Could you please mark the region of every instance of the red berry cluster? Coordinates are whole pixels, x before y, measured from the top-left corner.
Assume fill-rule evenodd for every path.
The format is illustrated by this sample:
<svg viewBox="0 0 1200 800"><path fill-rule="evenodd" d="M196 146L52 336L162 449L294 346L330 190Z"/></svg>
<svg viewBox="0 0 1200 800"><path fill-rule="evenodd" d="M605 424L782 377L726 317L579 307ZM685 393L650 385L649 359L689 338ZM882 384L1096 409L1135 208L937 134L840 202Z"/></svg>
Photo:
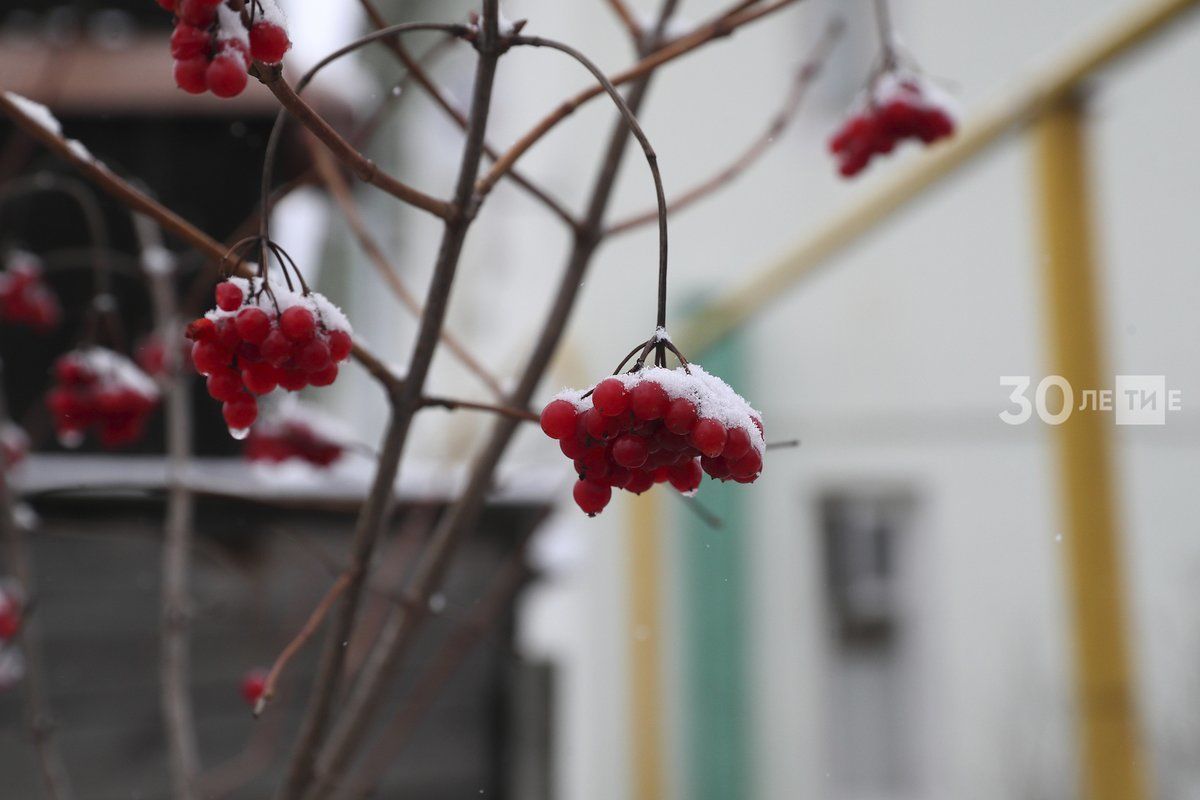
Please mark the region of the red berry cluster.
<svg viewBox="0 0 1200 800"><path fill-rule="evenodd" d="M760 415L725 383L692 363L688 369L649 368L602 380L586 398L576 392L563 392L543 409L540 420L543 431L558 442L564 455L573 460L579 479L573 490L574 501L589 517L599 513L610 502L613 487L640 494L658 483L670 483L679 493L690 494L697 490L705 473L716 479L750 483L756 480L763 466L764 439Z"/></svg>
<svg viewBox="0 0 1200 800"><path fill-rule="evenodd" d="M240 687L240 691L243 699L253 709L263 694L266 687L267 671L262 668L254 668L247 671L243 676Z"/></svg>
<svg viewBox="0 0 1200 800"><path fill-rule="evenodd" d="M166 351L165 346L160 337L152 333L142 338L134 348L134 358L139 367L149 376L158 377L164 374L166 370Z"/></svg>
<svg viewBox="0 0 1200 800"><path fill-rule="evenodd" d="M178 86L189 93L198 94L208 91L219 97L226 98L240 94L248 84L247 72L251 59L270 64L278 63L291 45L282 13L273 0L250 0L246 5L246 13L254 21L248 27L240 13L222 0L158 0L159 4L176 15L176 25L170 40L171 53L174 58L174 76Z"/></svg>
<svg viewBox="0 0 1200 800"><path fill-rule="evenodd" d="M338 363L349 357L353 343L349 323L339 309L318 293L295 293L270 281L264 288L262 279L231 278L216 287L217 308L189 324L186 334L193 342L191 357L196 370L207 377L207 389L211 397L222 402L225 421L236 438L243 438L258 416L256 396L267 395L278 387L288 391L332 385L338 374Z"/></svg>
<svg viewBox="0 0 1200 800"><path fill-rule="evenodd" d="M0 321L15 324L27 325L43 332L57 328L61 318L61 309L55 296L43 280L39 261L32 254L18 252L9 257L6 270L0 273Z"/></svg>
<svg viewBox="0 0 1200 800"><path fill-rule="evenodd" d="M29 448L29 440L24 430L10 422L0 424L0 450L3 456L3 466L0 470L0 474L6 469L11 469L20 463L27 456Z"/></svg>
<svg viewBox="0 0 1200 800"><path fill-rule="evenodd" d="M839 173L845 177L852 177L862 171L876 154L891 153L898 142L907 139L918 139L927 145L953 134L955 123L945 104L937 97L937 93L914 77L886 73L877 81L867 107L847 118L829 142L830 151L838 157Z"/></svg>
<svg viewBox="0 0 1200 800"><path fill-rule="evenodd" d="M343 444L345 437L334 431L332 422L315 416L312 412L293 406L279 408L271 419L262 421L255 425L246 441L245 456L252 461L278 463L294 459L319 467L328 467L342 457L345 451Z"/></svg>
<svg viewBox="0 0 1200 800"><path fill-rule="evenodd" d="M96 428L103 446L111 448L131 443L141 437L147 418L157 405L160 393L153 381L126 357L107 349L92 347L72 351L60 357L54 366L56 383L49 393L47 401L60 441L67 446L77 446L89 428Z"/></svg>

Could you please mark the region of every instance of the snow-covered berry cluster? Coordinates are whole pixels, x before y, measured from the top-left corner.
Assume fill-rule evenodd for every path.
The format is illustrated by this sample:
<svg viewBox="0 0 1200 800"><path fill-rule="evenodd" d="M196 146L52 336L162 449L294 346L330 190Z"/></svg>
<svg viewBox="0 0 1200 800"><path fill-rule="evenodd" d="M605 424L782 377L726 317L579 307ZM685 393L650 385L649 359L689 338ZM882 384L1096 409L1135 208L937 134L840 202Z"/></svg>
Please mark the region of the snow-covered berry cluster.
<svg viewBox="0 0 1200 800"><path fill-rule="evenodd" d="M245 455L250 461L274 463L296 460L321 468L328 467L344 455L347 435L336 422L312 410L295 403L281 403L267 419L260 420L252 429L246 441Z"/></svg>
<svg viewBox="0 0 1200 800"><path fill-rule="evenodd" d="M176 15L176 24L170 40L171 53L174 59L174 77L178 86L189 93L198 94L210 91L218 97L227 98L240 94L248 84L247 72L252 59L269 64L277 64L291 46L283 14L274 0L249 0L243 9L237 10L223 0L158 0L159 4Z"/></svg>
<svg viewBox="0 0 1200 800"><path fill-rule="evenodd" d="M23 251L13 251L6 260L6 268L0 275L0 322L30 326L43 332L56 328L61 320L61 309L56 297L44 281L40 263L36 256Z"/></svg>
<svg viewBox="0 0 1200 800"><path fill-rule="evenodd" d="M901 140L918 139L927 145L953 134L955 125L950 103L941 90L913 73L886 72L876 79L869 92L864 106L847 118L829 141L830 151L837 156L839 172L844 177L854 176L864 169L875 155L890 153Z"/></svg>
<svg viewBox="0 0 1200 800"><path fill-rule="evenodd" d="M761 472L765 447L761 415L723 381L693 363L686 368L649 367L602 380L592 392L562 391L543 409L540 419L543 432L558 441L563 454L572 460L579 477L573 492L575 503L590 516L600 513L610 500L613 487L640 494L658 483L668 483L686 496L698 490L704 473L716 479L752 483Z"/></svg>
<svg viewBox="0 0 1200 800"><path fill-rule="evenodd" d="M29 438L23 429L11 422L0 423L0 453L3 457L0 473L16 466L22 462L28 453L30 445Z"/></svg>
<svg viewBox="0 0 1200 800"><path fill-rule="evenodd" d="M349 357L353 345L351 326L342 311L317 292L301 293L258 277L250 279L230 278L216 286L216 308L188 325L186 336L193 341L191 357L196 370L206 376L209 395L222 402L224 419L235 437L243 439L258 415L256 396L267 395L277 388L295 392L308 386L329 386L338 378L338 363Z"/></svg>
<svg viewBox="0 0 1200 800"><path fill-rule="evenodd" d="M253 709L265 691L268 671L260 667L249 669L243 676L240 686L240 692L243 700Z"/></svg>
<svg viewBox="0 0 1200 800"><path fill-rule="evenodd" d="M102 445L109 448L121 446L137 440L142 435L146 420L159 402L159 391L155 383L129 359L111 350L98 347L88 347L68 352L59 358L55 365L55 385L49 393L47 401L60 441L67 446L77 446L91 427L97 430Z"/></svg>

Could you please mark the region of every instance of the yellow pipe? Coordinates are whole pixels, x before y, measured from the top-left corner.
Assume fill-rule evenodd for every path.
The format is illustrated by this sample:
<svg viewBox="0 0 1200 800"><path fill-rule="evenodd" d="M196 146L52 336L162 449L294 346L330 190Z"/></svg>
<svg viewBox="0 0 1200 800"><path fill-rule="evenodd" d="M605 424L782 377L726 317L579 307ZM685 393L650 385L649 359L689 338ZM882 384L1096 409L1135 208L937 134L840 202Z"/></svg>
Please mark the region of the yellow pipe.
<svg viewBox="0 0 1200 800"><path fill-rule="evenodd" d="M665 797L663 723L662 719L660 594L658 586L661 575L661 507L656 495L662 492L652 492L633 498L630 503L630 523L627 534L630 582L630 629L633 633L630 644L630 738L634 800L660 800Z"/></svg>
<svg viewBox="0 0 1200 800"><path fill-rule="evenodd" d="M832 218L812 236L791 249L784 256L716 300L695 310L675 333L685 352L701 352L755 315L764 306L778 298L802 278L875 227L903 205L969 161L1007 134L1028 125L1097 69L1140 44L1186 12L1200 5L1200 0L1157 0L1134 3L1135 7L1037 73L1016 92L975 114L952 140L881 181L866 197Z"/></svg>
<svg viewBox="0 0 1200 800"><path fill-rule="evenodd" d="M1142 743L1138 734L1132 673L1128 651L1119 537L1117 531L1109 436L1113 422L1112 414L1077 409L1057 429L1064 509L1066 570L1074 637L1082 796L1094 800L1140 800L1148 795ZM1073 95L1042 115L1034 134L1041 241L1046 255L1044 270L1053 372L1063 376L1079 398L1083 390L1109 386L1101 364L1101 322L1087 203L1089 196L1083 108Z"/></svg>

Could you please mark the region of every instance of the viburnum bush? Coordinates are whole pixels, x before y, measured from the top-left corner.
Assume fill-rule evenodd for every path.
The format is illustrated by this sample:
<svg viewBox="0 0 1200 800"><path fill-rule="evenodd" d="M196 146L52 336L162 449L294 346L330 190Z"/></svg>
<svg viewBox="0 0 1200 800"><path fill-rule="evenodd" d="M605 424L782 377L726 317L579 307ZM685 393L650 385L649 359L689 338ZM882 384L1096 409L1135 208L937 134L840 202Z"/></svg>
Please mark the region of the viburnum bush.
<svg viewBox="0 0 1200 800"><path fill-rule="evenodd" d="M245 438L258 416L257 398L279 389L290 391L331 385L338 377L338 364L349 357L353 344L351 326L342 311L323 296L304 287L301 292L264 277L227 279L216 286L216 308L188 325L186 336L194 342L190 358L197 371L206 376L209 395L223 404L222 413L234 438Z"/></svg>
<svg viewBox="0 0 1200 800"><path fill-rule="evenodd" d="M71 447L80 444L88 430L95 429L104 447L113 448L129 444L141 437L147 418L159 403L159 391L154 381L125 356L106 348L90 346L68 352L58 359L54 368L55 384L47 396L47 402L60 442Z"/></svg>
<svg viewBox="0 0 1200 800"><path fill-rule="evenodd" d="M291 460L300 461L322 469L338 461L345 453L346 434L335 421L294 403L280 403L266 419L259 420L252 428L246 440L244 453L247 459L258 462L279 463Z"/></svg>
<svg viewBox="0 0 1200 800"><path fill-rule="evenodd" d="M762 471L765 442L761 415L727 384L694 363L675 368L635 366L629 373L605 378L589 391L564 390L547 404L540 415L541 430L557 441L563 454L572 461L579 478L572 491L575 502L588 516L595 516L609 503L614 488L640 494L659 483L667 483L687 497L697 492L705 472L714 479L753 483Z"/></svg>
<svg viewBox="0 0 1200 800"><path fill-rule="evenodd" d="M180 88L195 95L210 91L218 97L227 98L240 94L246 87L251 59L270 64L278 64L290 46L285 17L274 0L250 0L244 4L233 0L157 0L162 7L175 13L176 23L169 43L174 61L174 78Z"/></svg>
<svg viewBox="0 0 1200 800"><path fill-rule="evenodd" d="M927 145L952 135L956 129L950 101L945 93L915 72L895 69L881 73L873 82L859 108L848 116L829 141L829 150L837 156L840 175L850 178L865 169L874 156L891 153L899 142L908 139L918 140Z"/></svg>
<svg viewBox="0 0 1200 800"><path fill-rule="evenodd" d="M61 322L61 309L56 296L43 279L41 264L37 257L25 251L12 251L7 257L4 271L0 273L0 322L30 326L41 332L53 330Z"/></svg>

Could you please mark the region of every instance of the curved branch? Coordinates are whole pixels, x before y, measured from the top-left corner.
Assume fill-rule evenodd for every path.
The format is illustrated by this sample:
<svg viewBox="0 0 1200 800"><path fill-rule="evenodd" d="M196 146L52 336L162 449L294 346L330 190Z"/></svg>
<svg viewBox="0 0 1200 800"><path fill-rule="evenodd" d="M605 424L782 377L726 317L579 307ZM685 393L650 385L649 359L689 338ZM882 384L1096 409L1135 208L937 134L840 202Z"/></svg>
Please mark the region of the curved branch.
<svg viewBox="0 0 1200 800"><path fill-rule="evenodd" d="M408 70L408 76L414 79L425 91L437 106L443 110L461 129L466 130L468 119L467 113L453 103L445 91L436 84L419 59L414 58L404 46L398 35L383 40L385 45ZM533 197L541 202L554 214L572 229L578 229L579 222L563 203L513 168L506 176ZM371 0L360 0L360 4L372 23L379 29L384 29L389 24ZM484 154L493 162L499 157L499 152L485 140L483 147Z"/></svg>
<svg viewBox="0 0 1200 800"><path fill-rule="evenodd" d="M788 128L798 113L808 89L819 74L830 52L844 30L844 20L835 17L830 23L809 60L798 69L783 105L762 133L739 155L719 171L669 201L668 212L676 214L721 189L742 175L760 159ZM605 236L618 235L654 221L657 217L657 209L647 209L610 225L605 232Z"/></svg>
<svg viewBox="0 0 1200 800"><path fill-rule="evenodd" d="M598 66L576 49L563 43L541 37L514 36L511 40L511 44L554 49L572 57L589 71L617 106L631 132L642 147L654 182L657 200L659 232L659 268L657 328L666 328L666 318L668 247L667 205L657 156L636 117L624 99Z"/></svg>
<svg viewBox="0 0 1200 800"><path fill-rule="evenodd" d="M0 110L28 134L39 141L103 191L130 209L151 217L167 232L219 263L227 254L227 248L177 213L159 203L118 176L101 163L78 152L59 135L43 126L36 120L28 115L4 93L0 93ZM355 343L353 353L356 359L379 382L390 391L397 389L402 382L385 363L359 343ZM237 272L246 277L253 277L254 273L243 261L236 265Z"/></svg>
<svg viewBox="0 0 1200 800"><path fill-rule="evenodd" d="M323 68L343 57L371 43L402 33L418 31L440 31L459 37L466 37L470 31L466 26L440 23L401 23L366 35L334 51L320 60L302 76L294 88L284 79L281 67L256 63L252 71L276 97L283 107L277 116L268 141L262 177L264 205L268 196L273 163L284 121L288 112L315 135L363 181L373 184L403 201L445 219L451 215L451 205L411 187L381 170L336 131L314 110L300 98L299 94Z"/></svg>
<svg viewBox="0 0 1200 800"><path fill-rule="evenodd" d="M641 59L637 64L613 76L610 80L611 85L619 86L647 75L659 67L691 52L714 39L730 35L742 26L794 4L801 0L775 0L760 7L744 9L725 14L693 31L672 41ZM562 103L528 132L497 160L477 184L478 194L485 195L491 191L502 176L511 169L517 160L552 129L585 103L603 93L605 89L594 85L582 91Z"/></svg>

